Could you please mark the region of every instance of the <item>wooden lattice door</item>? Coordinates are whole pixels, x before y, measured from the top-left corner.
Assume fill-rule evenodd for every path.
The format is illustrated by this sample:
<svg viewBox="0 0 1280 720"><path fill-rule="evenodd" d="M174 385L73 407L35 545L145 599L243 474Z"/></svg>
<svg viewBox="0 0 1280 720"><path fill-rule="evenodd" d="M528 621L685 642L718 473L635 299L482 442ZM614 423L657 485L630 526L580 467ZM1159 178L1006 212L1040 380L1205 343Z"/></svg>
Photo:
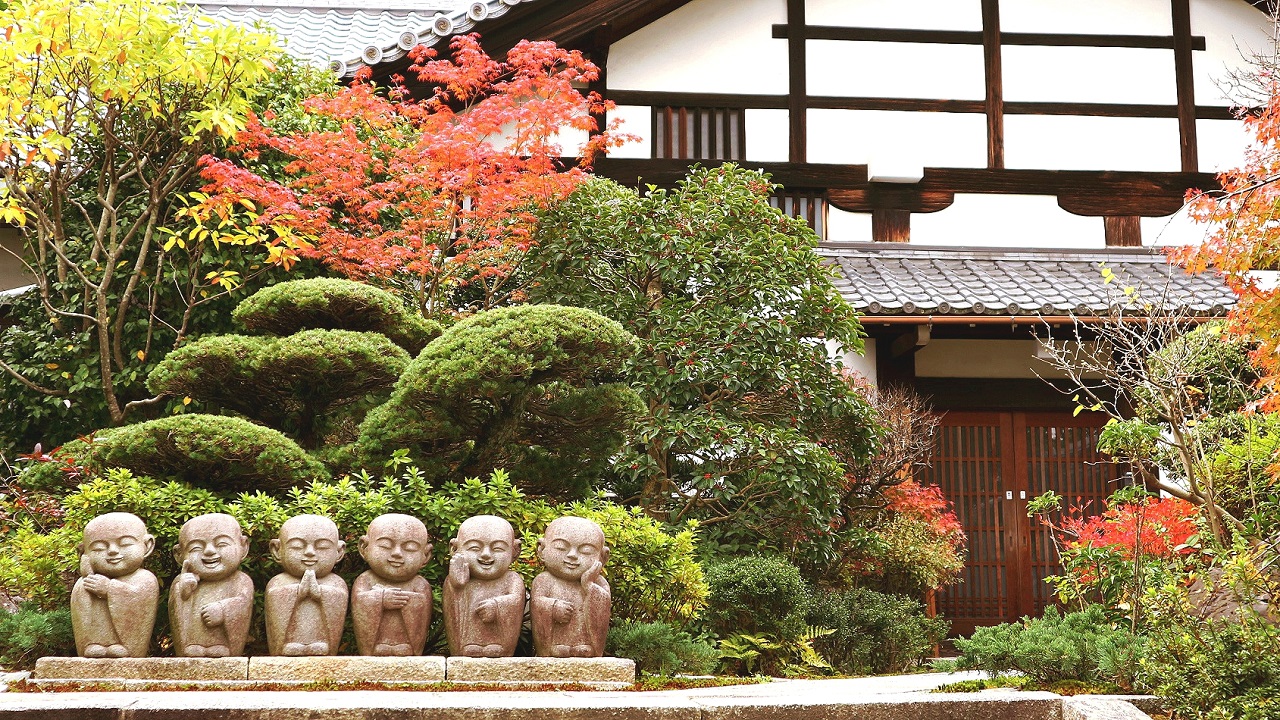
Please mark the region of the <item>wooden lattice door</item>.
<svg viewBox="0 0 1280 720"><path fill-rule="evenodd" d="M1039 612L1053 599L1044 577L1060 571L1047 529L1025 516L1027 500L1048 490L1055 490L1074 505L1086 505L1089 512L1101 512L1104 498L1118 486L1118 468L1096 452L1097 437L1105 418L1092 414L996 412L947 412L943 417L930 467L922 478L940 486L953 504L968 537L968 558L960 582L938 592L937 611L952 621L952 634L968 635L974 627L996 624Z"/></svg>

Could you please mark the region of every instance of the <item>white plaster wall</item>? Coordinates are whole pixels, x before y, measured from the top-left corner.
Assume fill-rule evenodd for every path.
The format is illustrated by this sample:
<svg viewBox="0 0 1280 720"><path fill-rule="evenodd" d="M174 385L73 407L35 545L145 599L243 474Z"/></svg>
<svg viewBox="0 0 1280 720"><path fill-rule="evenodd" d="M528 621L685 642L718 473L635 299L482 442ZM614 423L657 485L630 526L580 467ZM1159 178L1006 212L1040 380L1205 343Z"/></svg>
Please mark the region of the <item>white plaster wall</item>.
<svg viewBox="0 0 1280 720"><path fill-rule="evenodd" d="M975 340L935 339L919 351L915 357L916 374L920 377L995 378L1020 378L1027 379L1041 377L1048 379L1062 378L1065 374L1034 356L1039 343L1034 340Z"/></svg>
<svg viewBox="0 0 1280 720"><path fill-rule="evenodd" d="M1058 116L1006 115L1004 127L1006 168L1085 170L1177 171L1180 167L1179 132L1176 118L1127 118Z"/></svg>
<svg viewBox="0 0 1280 720"><path fill-rule="evenodd" d="M902 0L806 0L806 22L813 25L824 25L976 31L981 30L981 16L980 3L976 0L913 0L909 3Z"/></svg>
<svg viewBox="0 0 1280 720"><path fill-rule="evenodd" d="M985 139L986 133L985 116L978 114L905 112L901 111L864 111L812 109L808 113L808 158L810 162L863 164L873 157L891 160L896 164L918 164L928 167L986 167Z"/></svg>
<svg viewBox="0 0 1280 720"><path fill-rule="evenodd" d="M911 218L911 243L952 246L1038 247L1065 248L1100 248L1105 246L1103 219L1074 215L1062 210L1053 196L992 195L958 194L950 207L935 213L913 214Z"/></svg>
<svg viewBox="0 0 1280 720"><path fill-rule="evenodd" d="M1026 46L1007 45L1002 47L1002 74L1004 98L1007 102L1028 101L1162 104L1173 105L1177 100L1174 58L1172 50L1160 49ZM1118 32L1109 28L1095 27L1091 32Z"/></svg>
<svg viewBox="0 0 1280 720"><path fill-rule="evenodd" d="M864 350L862 354L850 352L841 354L841 361L844 366L864 377L873 384L877 384L876 361L876 338L864 338Z"/></svg>
<svg viewBox="0 0 1280 720"><path fill-rule="evenodd" d="M608 60L608 82L611 89L693 92L783 94L787 93L787 40L772 38L772 25L786 22L785 0L694 0L688 4L611 45Z"/></svg>
<svg viewBox="0 0 1280 720"><path fill-rule="evenodd" d="M1003 0L1000 4L1000 22L1002 32L1094 33L1168 35L1172 33L1171 13L1169 0ZM963 0L963 2L977 4L976 0Z"/></svg>
<svg viewBox="0 0 1280 720"><path fill-rule="evenodd" d="M975 45L934 45L914 43L841 41L837 40L810 40L807 44L806 64L808 93L814 95L982 100L985 90L983 48Z"/></svg>
<svg viewBox="0 0 1280 720"><path fill-rule="evenodd" d="M646 159L652 156L651 147L652 137L652 108L647 106L616 106L607 116L609 123L615 120L621 120L620 132L636 136L637 139L623 146L609 151L610 157L623 158L635 158Z"/></svg>
<svg viewBox="0 0 1280 720"><path fill-rule="evenodd" d="M786 162L789 157L789 114L787 110L771 109L747 109L745 113L746 157L750 160L760 162Z"/></svg>
<svg viewBox="0 0 1280 720"><path fill-rule="evenodd" d="M1271 22L1265 13L1240 0L1190 0L1192 34L1206 36L1206 50L1193 53L1195 94L1197 104L1222 105L1227 99L1221 84L1232 69L1248 69L1248 59L1257 53L1274 53Z"/></svg>
<svg viewBox="0 0 1280 720"><path fill-rule="evenodd" d="M22 263L15 255L20 255L23 251L23 243L20 231L16 228L0 226L0 291L26 286L32 282Z"/></svg>

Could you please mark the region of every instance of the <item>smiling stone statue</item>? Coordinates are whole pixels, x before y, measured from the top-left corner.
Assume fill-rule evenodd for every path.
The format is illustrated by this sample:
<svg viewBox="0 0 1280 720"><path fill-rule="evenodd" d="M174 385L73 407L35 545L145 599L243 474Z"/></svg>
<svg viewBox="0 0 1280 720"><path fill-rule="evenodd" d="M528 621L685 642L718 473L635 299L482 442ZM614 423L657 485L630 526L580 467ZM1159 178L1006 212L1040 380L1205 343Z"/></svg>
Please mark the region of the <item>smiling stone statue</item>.
<svg viewBox="0 0 1280 720"><path fill-rule="evenodd" d="M254 591L252 580L238 568L249 552L249 541L235 517L219 512L191 518L181 528L178 544L174 547L174 558L182 565L182 573L175 578L170 588L169 609L175 654L182 657L222 657L243 655L251 617Z"/></svg>
<svg viewBox="0 0 1280 720"><path fill-rule="evenodd" d="M420 655L424 648L431 617L432 603L431 586L418 573L431 558L432 547L425 525L417 518L401 514L384 514L374 519L359 543L359 552L371 568L359 576L352 585L352 614L358 648L361 655L386 656Z"/></svg>
<svg viewBox="0 0 1280 720"><path fill-rule="evenodd" d="M345 553L337 526L328 518L317 515L300 515L289 519L282 526L278 538L270 541L271 556L283 566L283 571L270 580L266 589L265 609L268 647L271 655L306 656L336 655L340 643L347 606L348 589L344 580L332 572Z"/></svg>
<svg viewBox="0 0 1280 720"><path fill-rule="evenodd" d="M510 523L500 517L484 515L470 518L460 525L457 535L450 543L451 555L449 572L444 586L444 615L450 653L456 656L483 657L508 657L513 656L524 616L525 590L523 579L509 567L519 554L520 544Z"/></svg>
<svg viewBox="0 0 1280 720"><path fill-rule="evenodd" d="M80 548L80 577L74 585L71 596L72 625L78 655L91 658L145 657L148 653L159 595L159 584L154 574L141 567L153 550L155 542L141 519L131 513L115 512L95 517L85 527Z"/></svg>
<svg viewBox="0 0 1280 720"><path fill-rule="evenodd" d="M551 522L538 542L537 554L547 568L532 581L531 611L535 651L538 656L567 657L599 657L603 655L611 610L611 590L601 571L609 556L602 529L594 522L581 517L565 516Z"/></svg>

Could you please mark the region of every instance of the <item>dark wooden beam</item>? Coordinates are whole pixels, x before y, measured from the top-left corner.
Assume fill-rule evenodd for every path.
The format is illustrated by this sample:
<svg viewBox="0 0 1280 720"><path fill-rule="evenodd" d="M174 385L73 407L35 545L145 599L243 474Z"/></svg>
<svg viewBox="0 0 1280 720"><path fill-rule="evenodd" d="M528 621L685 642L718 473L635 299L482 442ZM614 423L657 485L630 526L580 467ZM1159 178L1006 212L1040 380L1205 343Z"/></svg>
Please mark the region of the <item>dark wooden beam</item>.
<svg viewBox="0 0 1280 720"><path fill-rule="evenodd" d="M788 95L789 135L789 160L794 163L802 163L807 161L807 113L806 102L807 94L806 39L802 36L788 37ZM797 27L805 27L805 0L787 0L787 24Z"/></svg>
<svg viewBox="0 0 1280 720"><path fill-rule="evenodd" d="M913 185L920 191L939 191L960 193L1060 195L1066 193L1094 193L1130 197L1155 194L1160 195L1176 194L1180 197L1189 188L1212 190L1220 187L1214 174L1210 173L1001 169L969 168L925 168L923 180ZM869 185L866 166L817 163L750 162L748 166L770 173L776 181L788 188L868 189ZM684 176L693 162L687 160L606 158L600 160L595 169L597 173L631 184L638 179L658 185L673 183Z"/></svg>
<svg viewBox="0 0 1280 720"><path fill-rule="evenodd" d="M865 189L830 190L827 195L828 203L840 209L849 212L872 212L876 210L891 209L905 210L914 213L930 213L939 211L951 206L954 201L954 193L939 191L921 191L914 185L901 185L881 183L872 183Z"/></svg>
<svg viewBox="0 0 1280 720"><path fill-rule="evenodd" d="M995 169L1004 168L1003 122L1004 108L1003 98L1001 38L999 16L999 0L981 0L982 28L982 40L984 55L985 93L984 99L987 122L987 167Z"/></svg>
<svg viewBox="0 0 1280 720"><path fill-rule="evenodd" d="M899 209L885 209L872 209L872 241L879 242L906 243L910 241L910 211Z"/></svg>
<svg viewBox="0 0 1280 720"><path fill-rule="evenodd" d="M1194 99L1194 80L1189 0L1171 0L1172 10L1172 23L1175 43L1174 54L1181 156L1181 169L1185 172L1198 172L1198 148L1196 128L1196 111Z"/></svg>
<svg viewBox="0 0 1280 720"><path fill-rule="evenodd" d="M1142 247L1140 219L1138 216L1112 216L1103 218L1106 246L1127 247Z"/></svg>
<svg viewBox="0 0 1280 720"><path fill-rule="evenodd" d="M700 93L619 90L610 90L610 98L620 105L725 108L786 109L789 101L788 95ZM1003 114L1073 116L1159 118L1178 118L1179 107L1175 105L1120 103L1045 102L1013 102L1005 101ZM985 113L985 101L917 98L820 96L809 96L804 103L807 108L854 110L938 112L957 113ZM1237 117L1235 110L1227 106L1195 106L1196 118L1229 120Z"/></svg>
<svg viewBox="0 0 1280 720"><path fill-rule="evenodd" d="M934 44L979 45L983 43L981 31L963 31L857 27L817 26L810 25L802 29L805 39L835 40L869 42L890 42ZM1174 36L1044 33L1003 33L1002 45L1068 47L1110 47L1144 49L1171 49L1175 47ZM771 33L776 40L790 38L789 24L774 24ZM1205 51L1205 37L1193 36L1191 40L1193 50Z"/></svg>
<svg viewBox="0 0 1280 720"><path fill-rule="evenodd" d="M607 77L607 68L609 52L613 39L611 26L607 22L598 27L592 38L591 48L589 52L590 60L598 67L598 76L596 80L589 83L588 91L598 93L604 100L609 100ZM605 112L599 112L592 115L596 128L590 135L595 136L606 129L607 117Z"/></svg>
<svg viewBox="0 0 1280 720"><path fill-rule="evenodd" d="M1058 194L1057 203L1063 209L1073 214L1094 217L1122 217L1133 216L1160 217L1176 213L1184 204L1184 197L1173 193L1136 195L1119 193L1112 193L1068 191Z"/></svg>

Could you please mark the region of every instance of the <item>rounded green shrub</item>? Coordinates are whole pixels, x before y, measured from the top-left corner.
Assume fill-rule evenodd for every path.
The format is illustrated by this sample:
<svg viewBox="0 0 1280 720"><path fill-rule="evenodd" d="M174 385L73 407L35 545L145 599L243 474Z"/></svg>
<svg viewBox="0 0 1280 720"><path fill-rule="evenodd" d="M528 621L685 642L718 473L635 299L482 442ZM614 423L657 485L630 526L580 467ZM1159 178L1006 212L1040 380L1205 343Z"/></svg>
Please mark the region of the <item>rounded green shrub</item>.
<svg viewBox="0 0 1280 720"><path fill-rule="evenodd" d="M178 480L194 486L223 492L257 489L279 492L320 479L328 479L328 471L293 441L279 432L239 418L191 413L101 431L90 440L78 440L63 446L62 453L74 459L78 465L99 472L109 468L126 468L136 474Z"/></svg>
<svg viewBox="0 0 1280 720"><path fill-rule="evenodd" d="M638 671L667 676L678 674L705 675L714 671L719 661L719 655L715 647L706 642L695 639L686 632L662 622L637 622L625 621L611 625L606 644L606 653L611 656L629 658L635 661Z"/></svg>
<svg viewBox="0 0 1280 720"><path fill-rule="evenodd" d="M815 647L837 670L847 674L868 674L901 673L919 664L931 653L933 646L944 639L950 624L943 619L926 617L923 604L911 598L858 588L842 592L818 592L810 599L806 613L806 624L834 630L831 634L818 638L814 642Z"/></svg>
<svg viewBox="0 0 1280 720"><path fill-rule="evenodd" d="M239 304L233 314L234 319L251 332L284 336L306 329L334 329L381 333L411 354L416 354L442 331L439 323L427 320L412 312L394 295L369 285L353 281L329 278L313 278L279 283L259 291Z"/></svg>
<svg viewBox="0 0 1280 720"><path fill-rule="evenodd" d="M304 447L312 448L318 444L320 427L330 412L338 406L353 403L373 393L387 393L408 365L409 353L378 333L339 330L305 330L282 338L230 335L206 337L171 352L148 377L148 387L154 393L180 397L187 396L239 414L294 436Z"/></svg>
<svg viewBox="0 0 1280 720"><path fill-rule="evenodd" d="M797 637L802 629L807 588L797 567L781 557L753 555L710 564L706 573L709 590L709 605L705 616L714 632L723 636L739 633L766 633L788 638Z"/></svg>
<svg viewBox="0 0 1280 720"><path fill-rule="evenodd" d="M636 351L637 340L616 323L588 310L552 305L501 308L477 314L454 325L424 349L403 374L389 402L370 412L361 425L358 452L364 468L378 467L388 451L401 449L433 479L454 479L486 475L499 467L508 470L517 484L533 492L563 499L584 496L591 482L598 478L623 441L623 433L642 408L637 395L618 381L617 368Z"/></svg>

